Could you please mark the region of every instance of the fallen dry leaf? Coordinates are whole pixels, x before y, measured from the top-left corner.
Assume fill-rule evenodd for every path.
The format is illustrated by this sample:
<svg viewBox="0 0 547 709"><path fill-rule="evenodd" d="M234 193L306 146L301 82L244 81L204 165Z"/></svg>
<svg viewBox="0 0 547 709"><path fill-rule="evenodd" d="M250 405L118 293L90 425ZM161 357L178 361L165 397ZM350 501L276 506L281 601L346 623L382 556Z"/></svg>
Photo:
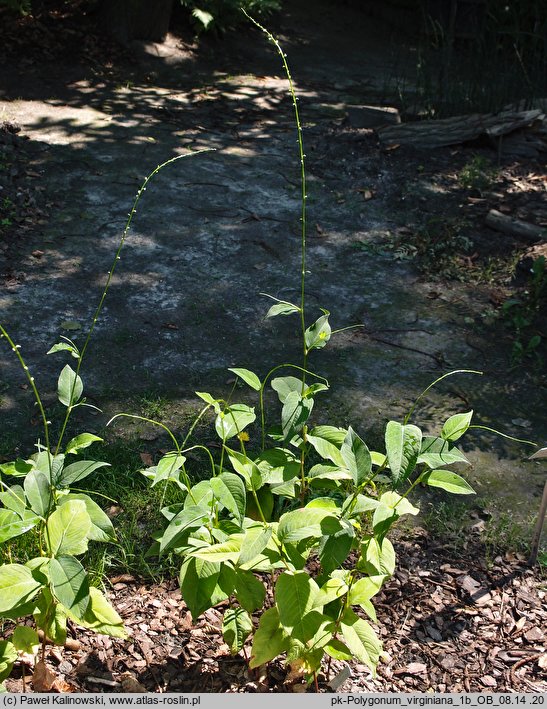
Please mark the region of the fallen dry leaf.
<svg viewBox="0 0 547 709"><path fill-rule="evenodd" d="M46 692L50 692L57 678L55 673L49 669L43 661L36 662L36 664L32 678L32 682L34 691L39 693Z"/></svg>
<svg viewBox="0 0 547 709"><path fill-rule="evenodd" d="M149 467L153 466L153 458L151 454L145 452L141 452L139 455L144 465L148 466Z"/></svg>

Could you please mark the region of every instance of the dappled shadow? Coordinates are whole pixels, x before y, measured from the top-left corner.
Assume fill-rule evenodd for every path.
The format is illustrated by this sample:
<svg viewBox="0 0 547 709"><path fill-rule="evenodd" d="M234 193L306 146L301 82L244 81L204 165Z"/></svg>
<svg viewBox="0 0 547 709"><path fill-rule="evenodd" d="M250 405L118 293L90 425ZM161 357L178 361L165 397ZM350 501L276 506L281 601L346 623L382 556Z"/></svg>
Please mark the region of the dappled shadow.
<svg viewBox="0 0 547 709"><path fill-rule="evenodd" d="M50 204L50 220L12 242L9 269L0 298L3 321L19 345L48 403L55 399L55 381L63 358L44 354L62 334L82 342L109 269L130 204L146 173L163 161L187 151L213 147L216 152L191 157L166 168L149 187L141 202L82 372L88 396L105 414L78 413L74 423L98 431L136 392L155 391L185 403L194 390L228 391L227 366L246 366L262 374L278 362L300 362L297 321L289 319L263 320L269 303L259 292L298 302L300 282L299 165L291 105L277 56L259 32L245 28L242 36L200 44L172 36L162 50L140 45L118 57L119 65L107 71L81 56L73 65L54 56L40 64L12 66L0 95L3 117L20 124L29 165ZM364 253L361 247L429 212L442 215L447 192L433 190L416 198L406 189L416 174L417 157L407 152L381 152L371 131L353 128L347 117L347 105L377 101L386 82L390 58L376 56L382 41L363 42L363 20L322 7L309 19L297 2L283 19L274 22L290 58L301 102L308 169L308 321L328 307L335 329L358 323L364 329L340 332L325 351L313 353L308 364L330 378L334 392L316 418L356 425L364 435L380 420L398 415L421 389L447 369L456 367L487 368L491 376L507 359L488 334L478 349L467 341L466 317L479 320L489 295L457 284L441 287L421 278L407 263L375 253ZM8 349L0 353L3 416L20 423L4 447L11 451L25 439L36 438L31 393ZM466 406L482 410L492 419L515 398L515 387L490 378L487 385L462 384ZM446 170L447 152L426 158L430 183ZM528 416L525 401L514 404L515 418ZM337 15L340 32L328 24ZM544 425L534 419L533 430Z"/></svg>

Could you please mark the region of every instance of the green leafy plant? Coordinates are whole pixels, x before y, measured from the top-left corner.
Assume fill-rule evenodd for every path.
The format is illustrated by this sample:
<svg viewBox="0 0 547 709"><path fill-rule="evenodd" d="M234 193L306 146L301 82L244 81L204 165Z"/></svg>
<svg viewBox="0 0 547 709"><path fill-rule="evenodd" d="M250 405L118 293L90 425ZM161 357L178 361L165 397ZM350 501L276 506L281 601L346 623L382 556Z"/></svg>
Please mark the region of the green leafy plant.
<svg viewBox="0 0 547 709"><path fill-rule="evenodd" d="M91 586L88 573L80 557L86 553L90 542L110 542L116 537L110 519L88 493L75 486L108 463L81 458L81 452L102 439L92 433L81 433L64 443L73 411L88 405L83 394L84 386L80 374L83 361L107 294L138 203L149 182L161 169L186 155L180 155L156 167L145 180L137 193L90 327L81 350L71 339L64 337L49 350L48 354L62 352L69 356L73 365L65 364L57 380L57 398L65 408L56 442L52 440L52 427L35 381L21 353L21 349L0 323L0 339L6 341L22 368L39 410L44 438L37 442L35 454L0 465L0 551L5 562L0 567L0 616L16 623L11 640L0 642L0 683L8 677L20 651L39 645L38 631L42 632L42 660L46 643L65 644L68 619L96 632L125 638L124 623L101 591ZM24 558L13 562L11 545L16 538L19 543L18 551ZM22 623L29 616L33 616L35 629Z"/></svg>
<svg viewBox="0 0 547 709"><path fill-rule="evenodd" d="M427 435L410 420L418 403L434 384L457 372L445 373L421 394L402 422L391 420L386 424L383 451L370 450L355 429L312 423L316 397L329 389L329 381L308 368L311 356L325 347L338 330L332 330L329 311L323 308L311 323L306 314L306 181L304 148L297 100L286 57L276 38L252 19L279 51L289 83L297 130L301 175L300 301L295 303L268 296L273 302L265 317L296 316L301 326L302 364L285 362L273 367L263 378L247 368L229 368L237 379L228 398L218 398L207 392L195 392L205 404L190 427L179 437L162 422L125 412L112 418L129 417L159 426L170 438L173 449L142 471L152 486L176 486L185 496L183 501L161 508L166 527L156 534L150 555L175 554L181 558L180 585L183 598L194 619L215 605L224 604L223 637L233 653L243 651L251 638L249 665L254 669L284 654L292 671L311 681L317 674L324 657L349 660L356 657L374 672L382 654L382 644L370 622L378 621L372 600L396 568L395 550L387 534L402 516L417 514L418 510L409 500L410 493L422 484L460 495L474 494L471 485L452 468L468 462L456 443L471 426L472 411L449 416L436 436ZM197 423L212 412L220 449L190 442ZM188 469L189 454L203 456L211 475L194 483ZM270 386L281 404L278 423L268 422L264 396ZM256 394L256 407L233 399L239 381ZM259 423L260 436L254 436L254 424Z"/></svg>
<svg viewBox="0 0 547 709"><path fill-rule="evenodd" d="M459 176L459 182L465 189L475 191L481 193L491 187L496 177L496 171L489 160L480 155L475 155L461 170Z"/></svg>

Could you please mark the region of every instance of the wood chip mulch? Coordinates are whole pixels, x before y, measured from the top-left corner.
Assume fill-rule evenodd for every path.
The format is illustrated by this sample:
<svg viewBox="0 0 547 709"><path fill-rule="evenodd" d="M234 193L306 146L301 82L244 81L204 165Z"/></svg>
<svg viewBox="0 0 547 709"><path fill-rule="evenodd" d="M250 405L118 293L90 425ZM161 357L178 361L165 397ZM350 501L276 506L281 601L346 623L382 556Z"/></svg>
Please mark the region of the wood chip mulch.
<svg viewBox="0 0 547 709"><path fill-rule="evenodd" d="M467 549L463 555L432 546L426 533L417 532L412 539L396 543L399 565L394 577L377 597L378 627L386 654L374 679L365 665L332 661L328 679L325 671L319 678L318 690L329 692L547 692L547 581L538 570L530 570L518 555L507 554L486 564L483 549ZM306 691L305 685L288 677L281 661L255 671L248 670L244 655L249 655L249 646L242 655L232 657L220 631L223 606L207 611L194 626L174 580L152 585L123 574L111 580L109 595L125 622L130 638L123 641L74 630L73 639L63 648L51 648L45 661L56 681L50 691L103 692L266 692ZM16 666L13 677L7 681L8 691L22 691L22 668ZM30 672L27 667L26 692Z"/></svg>

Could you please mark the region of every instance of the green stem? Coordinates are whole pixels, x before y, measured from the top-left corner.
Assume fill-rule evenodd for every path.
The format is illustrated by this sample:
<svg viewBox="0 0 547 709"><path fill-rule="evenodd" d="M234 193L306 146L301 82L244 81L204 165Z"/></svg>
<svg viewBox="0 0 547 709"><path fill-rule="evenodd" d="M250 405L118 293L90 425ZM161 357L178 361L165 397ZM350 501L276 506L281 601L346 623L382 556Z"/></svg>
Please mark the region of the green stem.
<svg viewBox="0 0 547 709"><path fill-rule="evenodd" d="M265 419L264 396L265 387L271 375L281 368L292 368L300 371L304 371L302 367L289 363L283 363L276 366L269 371L261 384L261 387L259 391L259 403L261 415L262 443L261 441L262 450L264 450L265 444ZM316 378L324 381L328 387L329 383L327 379L309 370L305 370L305 373Z"/></svg>
<svg viewBox="0 0 547 709"><path fill-rule="evenodd" d="M447 373L443 375L430 384L417 398L412 406L410 410L405 417L403 424L406 425L411 417L416 407L419 402L431 388L444 379L453 375L460 373L467 373L481 375L484 373L480 371L474 370L460 369L462 370L455 370Z"/></svg>
<svg viewBox="0 0 547 709"><path fill-rule="evenodd" d="M48 455L50 478L52 477L52 461L49 449L49 427L50 423L47 419L45 410L33 376L31 376L30 371L23 358L20 351L20 346L15 344L4 327L0 323L0 335L5 338L18 359L31 388L33 392L35 400L39 409L43 424L45 444Z"/></svg>
<svg viewBox="0 0 547 709"><path fill-rule="evenodd" d="M117 265L121 257L120 255L124 245L134 217L136 213L138 204L150 181L165 167L183 158L205 152L213 151L215 148L205 148L193 152L175 156L157 166L144 180L136 195L131 209L110 269L108 273L105 285L98 305L92 318L91 324L78 360L75 374L76 373L70 394L70 401L72 402L77 379L89 344L104 304L107 295L110 288ZM59 452L72 410L72 406L68 406L61 430L56 448L55 455Z"/></svg>
<svg viewBox="0 0 547 709"><path fill-rule="evenodd" d="M529 445L537 447L537 443L524 439L520 439L501 432L495 429L482 425L478 425L474 424L467 427L470 429L479 429L488 431L495 434L512 441Z"/></svg>

